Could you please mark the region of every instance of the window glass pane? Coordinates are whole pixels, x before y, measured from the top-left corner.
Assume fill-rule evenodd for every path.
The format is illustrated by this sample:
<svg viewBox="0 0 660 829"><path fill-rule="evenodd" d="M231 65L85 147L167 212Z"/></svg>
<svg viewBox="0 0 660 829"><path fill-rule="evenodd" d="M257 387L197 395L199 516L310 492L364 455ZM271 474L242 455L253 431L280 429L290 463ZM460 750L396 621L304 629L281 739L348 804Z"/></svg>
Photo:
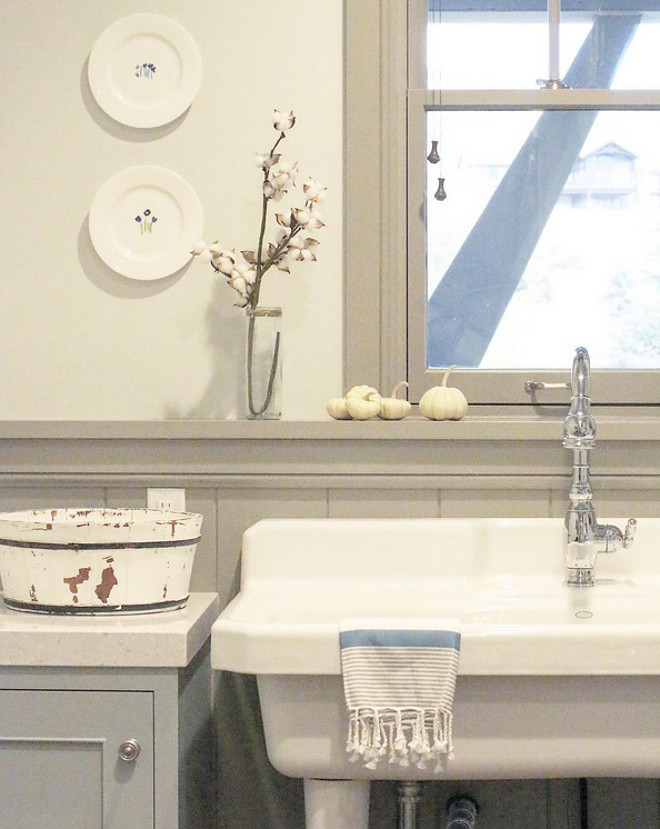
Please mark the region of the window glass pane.
<svg viewBox="0 0 660 829"><path fill-rule="evenodd" d="M427 119L429 146L435 140L440 161L427 164L428 367L433 368L456 364L465 367L500 368L561 368L577 342L588 345L595 363L604 368L657 368L660 364L660 112L485 111L428 112ZM439 179L443 179L445 199L437 199Z"/></svg>
<svg viewBox="0 0 660 829"><path fill-rule="evenodd" d="M427 86L431 89L529 89L537 87L537 80L550 77L549 17L546 4L532 0L490 0L484 3L470 3L470 11L459 10L468 5L457 0L445 2L430 0L427 30ZM558 58L559 76L574 88L660 89L660 65L657 59L660 41L659 2L655 0L632 3L633 8L644 7L650 11L630 13L631 3L622 1L596 4L608 9L594 13L592 0L565 1L559 19ZM574 61L591 31L594 51L572 69Z"/></svg>
<svg viewBox="0 0 660 829"><path fill-rule="evenodd" d="M660 86L660 61L658 57L660 50L660 21L656 20L642 21L638 27L629 46L624 54L611 86L614 89L650 89L657 90ZM660 7L660 2L656 4Z"/></svg>
<svg viewBox="0 0 660 829"><path fill-rule="evenodd" d="M517 22L497 16L492 20L480 13L474 20L462 18L451 23L453 16L445 15L442 22L431 21L427 29L427 84L429 89L538 89L537 79L546 79L549 73L547 14L519 15L521 19ZM590 28L590 24L583 22L561 24L560 72L563 77Z"/></svg>

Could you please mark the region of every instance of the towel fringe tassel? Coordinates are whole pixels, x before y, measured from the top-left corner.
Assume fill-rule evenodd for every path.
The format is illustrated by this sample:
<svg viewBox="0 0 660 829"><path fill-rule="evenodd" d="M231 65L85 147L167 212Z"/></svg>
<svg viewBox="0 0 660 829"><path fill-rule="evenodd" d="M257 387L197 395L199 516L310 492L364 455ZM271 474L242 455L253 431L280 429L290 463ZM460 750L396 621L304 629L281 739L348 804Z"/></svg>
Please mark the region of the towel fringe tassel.
<svg viewBox="0 0 660 829"><path fill-rule="evenodd" d="M435 762L434 773L443 771L442 758L453 759L452 722L452 712L434 708L350 708L349 713L349 725L346 749L352 762L361 761L368 769L375 769L380 759L388 753L389 763L405 767L413 764L422 769Z"/></svg>

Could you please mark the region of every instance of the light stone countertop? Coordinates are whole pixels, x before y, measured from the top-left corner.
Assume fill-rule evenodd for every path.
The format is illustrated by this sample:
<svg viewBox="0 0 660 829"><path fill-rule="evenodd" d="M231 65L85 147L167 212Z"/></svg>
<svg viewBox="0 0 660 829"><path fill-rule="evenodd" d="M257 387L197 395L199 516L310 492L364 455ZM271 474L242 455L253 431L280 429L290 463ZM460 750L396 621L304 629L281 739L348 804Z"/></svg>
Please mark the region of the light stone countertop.
<svg viewBox="0 0 660 829"><path fill-rule="evenodd" d="M220 613L219 600L217 593L191 593L187 604L183 609L139 615L68 616L34 614L9 609L0 601L0 666L59 667L134 667L139 668L184 667L188 665L210 635L211 626Z"/></svg>

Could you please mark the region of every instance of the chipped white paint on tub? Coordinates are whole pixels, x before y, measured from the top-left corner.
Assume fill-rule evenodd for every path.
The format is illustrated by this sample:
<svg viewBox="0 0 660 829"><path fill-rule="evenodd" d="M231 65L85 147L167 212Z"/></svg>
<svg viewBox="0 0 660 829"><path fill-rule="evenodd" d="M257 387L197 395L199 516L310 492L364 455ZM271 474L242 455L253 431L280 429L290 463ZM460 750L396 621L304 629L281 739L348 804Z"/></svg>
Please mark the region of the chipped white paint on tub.
<svg viewBox="0 0 660 829"><path fill-rule="evenodd" d="M35 612L77 614L154 612L183 606L187 601L194 554L201 530L202 516L194 513L144 509L63 508L24 511L0 514L0 570L5 602L10 608Z"/></svg>

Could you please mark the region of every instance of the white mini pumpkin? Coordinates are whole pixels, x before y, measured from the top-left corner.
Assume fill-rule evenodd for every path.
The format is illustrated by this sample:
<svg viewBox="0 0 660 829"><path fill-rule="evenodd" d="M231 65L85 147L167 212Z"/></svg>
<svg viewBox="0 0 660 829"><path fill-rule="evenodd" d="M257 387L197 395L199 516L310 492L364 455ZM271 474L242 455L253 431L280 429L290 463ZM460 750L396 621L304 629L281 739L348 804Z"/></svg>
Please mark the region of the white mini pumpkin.
<svg viewBox="0 0 660 829"><path fill-rule="evenodd" d="M358 420L367 420L377 416L379 414L381 403L381 396L375 388L365 385L352 387L345 396L346 402L346 409L351 418Z"/></svg>
<svg viewBox="0 0 660 829"><path fill-rule="evenodd" d="M407 400L397 398L398 391L409 386L406 381L401 381L393 388L390 398L382 398L379 414L380 418L386 420L399 420L404 418L411 412L411 405Z"/></svg>
<svg viewBox="0 0 660 829"><path fill-rule="evenodd" d="M468 412L468 401L458 388L447 387L447 382L450 372L457 367L452 365L445 373L440 386L432 387L423 394L419 404L420 412L424 417L434 420L461 420Z"/></svg>
<svg viewBox="0 0 660 829"><path fill-rule="evenodd" d="M342 420L352 419L347 410L345 398L332 398L326 402L326 411L333 419Z"/></svg>
<svg viewBox="0 0 660 829"><path fill-rule="evenodd" d="M352 398L366 399L373 395L379 395L378 391L373 387L366 385L358 385L352 387L345 395L345 399Z"/></svg>

